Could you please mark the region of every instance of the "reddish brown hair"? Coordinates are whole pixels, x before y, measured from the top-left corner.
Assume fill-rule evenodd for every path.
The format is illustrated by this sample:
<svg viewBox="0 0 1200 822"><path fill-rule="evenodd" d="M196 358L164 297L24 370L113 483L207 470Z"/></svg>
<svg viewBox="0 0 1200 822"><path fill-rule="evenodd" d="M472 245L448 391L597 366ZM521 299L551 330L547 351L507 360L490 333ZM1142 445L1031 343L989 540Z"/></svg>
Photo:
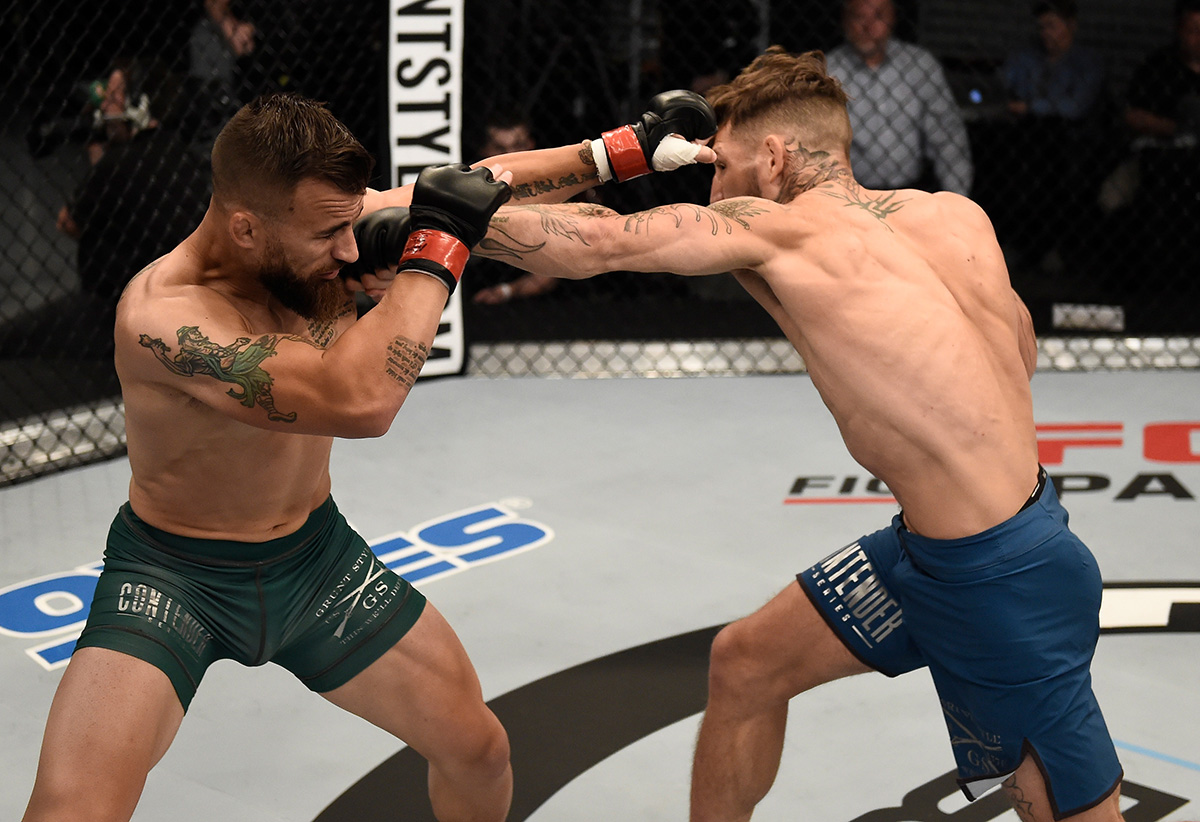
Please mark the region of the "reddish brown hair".
<svg viewBox="0 0 1200 822"><path fill-rule="evenodd" d="M827 73L824 52L811 51L798 55L789 54L782 46L772 46L752 62L731 82L713 88L707 95L721 125L729 124L732 130L767 128L773 131L790 128L803 134L810 148L847 147L852 134L846 109L848 98L839 81Z"/></svg>

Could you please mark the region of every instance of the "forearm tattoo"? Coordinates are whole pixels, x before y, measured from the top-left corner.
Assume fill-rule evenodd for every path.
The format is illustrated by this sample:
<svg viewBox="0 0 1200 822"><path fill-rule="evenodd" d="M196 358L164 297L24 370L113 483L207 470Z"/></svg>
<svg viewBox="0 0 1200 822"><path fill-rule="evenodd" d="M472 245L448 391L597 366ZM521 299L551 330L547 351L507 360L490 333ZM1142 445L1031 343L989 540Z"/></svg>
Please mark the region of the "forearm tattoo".
<svg viewBox="0 0 1200 822"><path fill-rule="evenodd" d="M596 163L593 152L591 141L584 141L579 147L578 156L581 162L587 167L592 169L596 169ZM590 175L595 177L595 174Z"/></svg>
<svg viewBox="0 0 1200 822"><path fill-rule="evenodd" d="M489 234L476 247L475 251L483 256L495 259L520 261L544 248L547 242L527 243L515 237L509 229L512 212L524 212L537 214L541 231L548 235L562 237L570 242L577 242L585 246L590 246L580 231L576 217L615 216L616 212L603 206L591 203L567 203L548 207L536 205L514 206L505 209L506 213L498 214L491 219Z"/></svg>
<svg viewBox="0 0 1200 822"><path fill-rule="evenodd" d="M588 245L579 228L578 217L599 216L613 213L609 209L593 204L560 204L552 207L544 207L536 205L520 206L513 207L511 211L524 211L537 214L542 232L550 236L560 236L570 241ZM508 217L493 218L492 225L503 224L508 221Z"/></svg>
<svg viewBox="0 0 1200 822"><path fill-rule="evenodd" d="M416 381L429 353L429 349L422 343L403 337L397 337L389 343L386 356L387 362L386 372L388 376L406 388L411 388Z"/></svg>
<svg viewBox="0 0 1200 822"><path fill-rule="evenodd" d="M197 326L185 326L177 330L179 352L172 358L167 355L172 349L160 339L144 334L139 335L139 343L148 349L171 372L182 377L209 376L235 385L226 393L248 408L258 405L265 409L269 420L292 423L298 418L295 412L284 413L277 410L271 391L274 379L260 366L264 360L275 355L278 341L292 337L277 335L263 335L253 342L247 337L240 337L228 346L219 346L200 333Z"/></svg>
<svg viewBox="0 0 1200 822"><path fill-rule="evenodd" d="M719 201L708 207L685 204L658 207L627 216L624 227L624 232L637 234L644 231L649 234L652 223L656 220L661 226L664 219L669 220L672 228L680 228L686 220L707 224L713 236L732 234L736 225L748 231L751 227L748 218L764 213L767 209L748 200Z"/></svg>
<svg viewBox="0 0 1200 822"><path fill-rule="evenodd" d="M543 194L568 188L577 187L597 178L597 174L593 172L582 176L572 173L560 177L556 180L547 178L548 179L535 180L511 186L514 200L528 199Z"/></svg>
<svg viewBox="0 0 1200 822"><path fill-rule="evenodd" d="M502 260L507 259L520 261L543 248L547 243L525 244L494 224L498 218L494 218L489 234L476 247L475 252L489 258Z"/></svg>
<svg viewBox="0 0 1200 822"><path fill-rule="evenodd" d="M514 201L533 198L539 195L570 188L578 187L597 180L598 175L590 141L586 141L579 146L578 157L585 169L580 173L574 172L561 176L556 180L549 178L511 185Z"/></svg>

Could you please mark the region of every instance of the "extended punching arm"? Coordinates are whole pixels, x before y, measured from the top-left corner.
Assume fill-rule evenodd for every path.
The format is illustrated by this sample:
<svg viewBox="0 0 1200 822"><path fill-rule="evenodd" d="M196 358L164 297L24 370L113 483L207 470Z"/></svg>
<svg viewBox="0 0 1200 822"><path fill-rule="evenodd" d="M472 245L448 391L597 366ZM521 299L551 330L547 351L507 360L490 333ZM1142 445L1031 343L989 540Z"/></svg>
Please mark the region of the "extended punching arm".
<svg viewBox="0 0 1200 822"><path fill-rule="evenodd" d="M704 97L688 90L672 90L655 96L637 122L606 132L598 139L554 148L520 151L488 158L474 164L476 168L485 166L502 168L512 174L512 200L523 204L563 202L597 185L611 180L624 181L653 171L669 171L695 162L713 162L711 149L694 143L711 137L716 131L715 115ZM368 190L364 202L364 217L381 208L410 205L413 187L406 185L384 191Z"/></svg>

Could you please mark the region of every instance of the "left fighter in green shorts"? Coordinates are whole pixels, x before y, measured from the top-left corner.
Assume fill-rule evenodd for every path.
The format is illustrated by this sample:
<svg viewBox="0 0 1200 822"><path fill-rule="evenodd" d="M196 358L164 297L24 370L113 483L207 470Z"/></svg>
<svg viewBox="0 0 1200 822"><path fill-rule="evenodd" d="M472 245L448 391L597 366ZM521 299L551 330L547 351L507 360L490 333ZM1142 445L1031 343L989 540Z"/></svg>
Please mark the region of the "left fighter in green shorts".
<svg viewBox="0 0 1200 822"><path fill-rule="evenodd" d="M330 496L329 458L333 437L375 437L386 433L426 360L448 296L493 212L511 194L527 201L564 199L600 182L594 153L616 138L642 146L649 167L666 168L655 154L664 144L690 162L701 149L668 135L713 121L706 103L681 92L612 139L504 157L506 185L485 169L428 168L413 186L381 192L366 189L373 161L356 139L323 106L293 95L270 95L246 105L223 129L212 150L213 198L202 224L179 246L132 279L118 306L115 360L125 399L131 497L113 523L92 613L52 704L26 820L128 820L150 770L168 749L206 666L224 656L252 665L272 661L285 666L326 699L394 734L428 759L431 804L439 818L498 820L506 816L513 790L506 733L483 701L475 671L455 633L434 607L381 563L338 513ZM365 290L381 299L359 320L349 290ZM356 279L338 275L354 263Z"/></svg>

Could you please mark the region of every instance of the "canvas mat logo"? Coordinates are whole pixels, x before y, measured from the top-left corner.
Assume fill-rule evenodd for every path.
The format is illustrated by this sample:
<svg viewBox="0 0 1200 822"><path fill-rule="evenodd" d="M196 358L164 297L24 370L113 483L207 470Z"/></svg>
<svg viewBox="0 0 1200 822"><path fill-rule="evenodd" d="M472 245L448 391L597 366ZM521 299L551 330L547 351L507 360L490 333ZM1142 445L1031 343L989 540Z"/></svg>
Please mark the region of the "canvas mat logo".
<svg viewBox="0 0 1200 822"><path fill-rule="evenodd" d="M528 500L510 500L503 503L488 503L423 522L408 530L392 533L369 543L381 562L413 584L424 584L490 562L508 558L548 543L555 536L549 527L520 516L516 511L529 505ZM16 583L0 590L0 635L40 641L24 650L29 657L49 671L66 665L86 620L103 565L102 561L70 570Z"/></svg>
<svg viewBox="0 0 1200 822"><path fill-rule="evenodd" d="M1109 493L1115 501L1128 501L1146 498L1170 498L1183 501L1195 501L1194 482L1190 479L1185 483L1180 477L1181 469L1200 466L1200 422L1155 422L1144 425L1140 432L1122 422L1037 423L1039 461L1047 470L1057 492L1068 506L1071 495ZM875 477L816 475L796 477L783 503L790 505L821 505L881 503L894 505L896 501L887 487ZM1116 476L1098 472L1066 471L1062 467L1069 452L1073 458L1097 449L1118 449L1139 446L1148 468L1130 476Z"/></svg>

